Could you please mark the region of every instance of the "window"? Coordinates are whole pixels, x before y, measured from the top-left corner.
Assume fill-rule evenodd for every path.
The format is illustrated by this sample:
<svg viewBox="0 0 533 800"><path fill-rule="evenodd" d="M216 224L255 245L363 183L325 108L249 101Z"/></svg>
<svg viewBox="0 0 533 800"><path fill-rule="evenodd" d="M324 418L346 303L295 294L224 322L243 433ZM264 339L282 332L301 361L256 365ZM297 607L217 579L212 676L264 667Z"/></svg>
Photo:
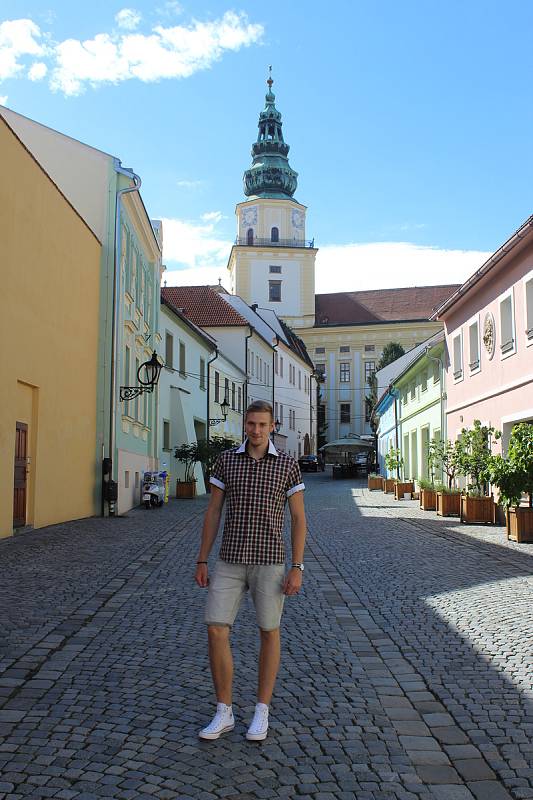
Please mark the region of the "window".
<svg viewBox="0 0 533 800"><path fill-rule="evenodd" d="M402 390L401 395L401 403L402 405L406 405L408 400L408 395L407 390L406 388Z"/></svg>
<svg viewBox="0 0 533 800"><path fill-rule="evenodd" d="M365 352L374 352L375 350L375 345L371 344L365 344L364 349Z"/></svg>
<svg viewBox="0 0 533 800"><path fill-rule="evenodd" d="M130 371L131 353L130 349L127 345L125 348L125 357L124 378L126 386L130 386ZM126 401L124 404L124 414L129 416L130 412L130 402Z"/></svg>
<svg viewBox="0 0 533 800"><path fill-rule="evenodd" d="M130 473L127 469L125 472L124 484L126 489L130 488L129 487L130 481Z"/></svg>
<svg viewBox="0 0 533 800"><path fill-rule="evenodd" d="M277 265L270 265L269 268L269 272L273 274L275 273L280 274L281 274L281 266Z"/></svg>
<svg viewBox="0 0 533 800"><path fill-rule="evenodd" d="M138 489L140 484L140 474L137 470L135 473L135 488Z"/></svg>
<svg viewBox="0 0 533 800"><path fill-rule="evenodd" d="M340 403L340 424L350 424L351 420L350 403Z"/></svg>
<svg viewBox="0 0 533 800"><path fill-rule="evenodd" d="M533 272L530 275L526 277L524 286L525 302L525 311L526 329L527 345L533 345Z"/></svg>
<svg viewBox="0 0 533 800"><path fill-rule="evenodd" d="M283 404L280 403L279 408L279 420L282 426L284 423L284 409Z"/></svg>
<svg viewBox="0 0 533 800"><path fill-rule="evenodd" d="M318 354L324 354L325 352L325 347L318 347L316 348L315 349L315 353Z"/></svg>
<svg viewBox="0 0 533 800"><path fill-rule="evenodd" d="M341 354L342 353L349 353L350 351L350 347L348 346L340 346L339 350Z"/></svg>
<svg viewBox="0 0 533 800"><path fill-rule="evenodd" d="M263 381L263 363L262 359L259 359L259 380L262 381Z"/></svg>
<svg viewBox="0 0 533 800"><path fill-rule="evenodd" d="M326 421L326 408L324 404L319 404L317 411L317 425L319 429L323 429Z"/></svg>
<svg viewBox="0 0 533 800"><path fill-rule="evenodd" d="M340 382L350 382L350 362L340 362Z"/></svg>
<svg viewBox="0 0 533 800"><path fill-rule="evenodd" d="M223 401L230 402L229 383L229 379L225 377L224 384L224 396Z"/></svg>
<svg viewBox="0 0 533 800"><path fill-rule="evenodd" d="M315 370L318 375L323 379L325 378L326 374L326 367L325 363L321 362L316 362L315 365Z"/></svg>
<svg viewBox="0 0 533 800"><path fill-rule="evenodd" d="M260 360L258 355L256 355L256 376L259 380L260 378Z"/></svg>
<svg viewBox="0 0 533 800"><path fill-rule="evenodd" d="M302 386L302 374L300 369L298 372L298 389L301 390Z"/></svg>
<svg viewBox="0 0 533 800"><path fill-rule="evenodd" d="M274 364L275 374L278 374L279 365L278 364L278 355L277 351L275 351L274 356Z"/></svg>
<svg viewBox="0 0 533 800"><path fill-rule="evenodd" d="M281 302L281 281L277 281L271 280L269 283L269 302Z"/></svg>
<svg viewBox="0 0 533 800"><path fill-rule="evenodd" d="M134 409L135 407L134 416L135 420L139 420L139 396L137 396L134 402L135 404ZM139 358L135 358L135 374L137 377L140 366L140 362Z"/></svg>
<svg viewBox="0 0 533 800"><path fill-rule="evenodd" d="M205 359L201 358L200 359L200 378L199 385L201 390L205 390L206 388L206 377L205 373L206 369L206 364Z"/></svg>
<svg viewBox="0 0 533 800"><path fill-rule="evenodd" d="M283 377L283 367L284 361L283 356L280 356L280 364L279 362L280 370L280 376Z"/></svg>
<svg viewBox="0 0 533 800"><path fill-rule="evenodd" d="M513 295L511 291L501 298L499 306L500 310L500 320L501 342L500 347L502 358L512 354L516 351L516 347L514 327L514 318Z"/></svg>
<svg viewBox="0 0 533 800"><path fill-rule="evenodd" d="M215 371L214 376L214 398L215 402L220 402L220 373L217 371Z"/></svg>
<svg viewBox="0 0 533 800"><path fill-rule="evenodd" d="M242 412L242 388L238 386L237 393L237 408L238 412Z"/></svg>
<svg viewBox="0 0 533 800"><path fill-rule="evenodd" d="M186 373L186 357L185 344L180 341L179 346L179 372L182 377L185 377Z"/></svg>
<svg viewBox="0 0 533 800"><path fill-rule="evenodd" d="M412 382L410 386L410 400L413 401L416 399L416 386L415 382Z"/></svg>
<svg viewBox="0 0 533 800"><path fill-rule="evenodd" d="M173 368L173 337L171 333L166 332L165 343L165 366L171 369Z"/></svg>
<svg viewBox="0 0 533 800"><path fill-rule="evenodd" d="M247 245L253 245L254 239L254 233L253 228L249 228L247 231Z"/></svg>
<svg viewBox="0 0 533 800"><path fill-rule="evenodd" d="M440 363L434 361L432 365L433 373L433 383L436 384L440 382Z"/></svg>
<svg viewBox="0 0 533 800"><path fill-rule="evenodd" d="M469 335L469 362L470 374L475 373L480 371L480 352L479 329L479 324L477 318L469 323L468 329Z"/></svg>
<svg viewBox="0 0 533 800"><path fill-rule="evenodd" d="M427 391L428 383L428 372L427 368L422 371L421 378L421 391L423 392Z"/></svg>
<svg viewBox="0 0 533 800"><path fill-rule="evenodd" d="M279 229L276 227L272 227L271 232L271 242L279 242Z"/></svg>
<svg viewBox="0 0 533 800"><path fill-rule="evenodd" d="M165 420L163 422L163 450L171 450L170 439L170 422Z"/></svg>
<svg viewBox="0 0 533 800"><path fill-rule="evenodd" d="M453 376L456 382L463 378L462 357L462 334L460 333L453 338Z"/></svg>
<svg viewBox="0 0 533 800"><path fill-rule="evenodd" d="M278 402L276 401L274 405L274 413L275 421L278 421L279 419L279 415Z"/></svg>
<svg viewBox="0 0 533 800"><path fill-rule="evenodd" d="M232 410L236 410L236 384L232 381L231 388L231 406Z"/></svg>
<svg viewBox="0 0 533 800"><path fill-rule="evenodd" d="M369 383L375 372L375 361L365 361L365 386L369 385Z"/></svg>

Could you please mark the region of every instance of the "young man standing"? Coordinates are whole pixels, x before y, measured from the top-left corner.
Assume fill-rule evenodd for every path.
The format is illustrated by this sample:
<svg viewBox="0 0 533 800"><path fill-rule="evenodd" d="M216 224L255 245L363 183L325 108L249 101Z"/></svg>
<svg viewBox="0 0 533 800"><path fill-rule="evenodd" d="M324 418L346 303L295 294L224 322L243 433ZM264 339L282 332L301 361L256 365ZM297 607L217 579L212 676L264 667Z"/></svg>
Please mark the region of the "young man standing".
<svg viewBox="0 0 533 800"><path fill-rule="evenodd" d="M198 586L208 589L205 618L208 628L209 659L217 702L217 711L211 723L199 732L200 738L212 740L235 727L232 706L233 665L229 635L245 590L249 589L254 603L260 635L260 646L257 702L253 719L246 735L248 740L257 741L265 739L268 731L268 712L280 661L280 623L285 596L297 595L301 587L306 526L303 496L304 486L297 461L275 448L270 438L274 425L272 408L267 402L257 401L248 406L245 417L246 440L241 446L224 452L217 461L211 477L211 498L205 517L195 576ZM207 559L217 535L223 505L226 500L227 507L222 543L213 575L208 577ZM285 551L283 538L284 508L287 501L291 516L292 561L289 570L285 572Z"/></svg>

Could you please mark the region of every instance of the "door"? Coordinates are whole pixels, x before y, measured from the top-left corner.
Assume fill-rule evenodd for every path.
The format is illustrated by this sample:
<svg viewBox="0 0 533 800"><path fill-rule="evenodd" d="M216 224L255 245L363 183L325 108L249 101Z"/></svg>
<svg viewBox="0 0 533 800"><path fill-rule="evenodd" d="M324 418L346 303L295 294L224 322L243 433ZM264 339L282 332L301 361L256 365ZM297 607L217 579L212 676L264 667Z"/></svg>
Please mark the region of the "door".
<svg viewBox="0 0 533 800"><path fill-rule="evenodd" d="M26 507L27 485L27 449L28 427L26 423L16 422L16 429L15 455L14 466L14 491L13 524L14 529L26 525Z"/></svg>

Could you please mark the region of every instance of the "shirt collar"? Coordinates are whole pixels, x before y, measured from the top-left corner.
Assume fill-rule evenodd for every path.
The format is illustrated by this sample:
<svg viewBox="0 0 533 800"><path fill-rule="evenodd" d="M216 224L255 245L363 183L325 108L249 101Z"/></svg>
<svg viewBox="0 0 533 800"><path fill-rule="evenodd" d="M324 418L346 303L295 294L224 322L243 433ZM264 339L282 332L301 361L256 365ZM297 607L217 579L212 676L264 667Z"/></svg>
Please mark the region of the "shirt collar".
<svg viewBox="0 0 533 800"><path fill-rule="evenodd" d="M269 437L269 443L268 454L278 457L279 454L273 443ZM242 453L246 452L246 445L249 439L245 438L244 442L237 448L236 453Z"/></svg>

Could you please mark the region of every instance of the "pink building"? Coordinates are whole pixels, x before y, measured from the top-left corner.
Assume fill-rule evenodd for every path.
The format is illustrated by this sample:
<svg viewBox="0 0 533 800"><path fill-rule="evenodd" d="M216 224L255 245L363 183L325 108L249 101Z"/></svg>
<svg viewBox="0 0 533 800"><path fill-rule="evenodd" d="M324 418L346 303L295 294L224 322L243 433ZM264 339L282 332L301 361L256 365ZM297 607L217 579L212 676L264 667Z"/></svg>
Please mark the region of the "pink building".
<svg viewBox="0 0 533 800"><path fill-rule="evenodd" d="M470 427L475 418L492 425L503 432L502 441L504 451L513 425L522 421L533 421L533 215L447 300L438 308L432 318L444 321L447 350L446 377L446 403L447 437L453 441L463 427Z"/></svg>

